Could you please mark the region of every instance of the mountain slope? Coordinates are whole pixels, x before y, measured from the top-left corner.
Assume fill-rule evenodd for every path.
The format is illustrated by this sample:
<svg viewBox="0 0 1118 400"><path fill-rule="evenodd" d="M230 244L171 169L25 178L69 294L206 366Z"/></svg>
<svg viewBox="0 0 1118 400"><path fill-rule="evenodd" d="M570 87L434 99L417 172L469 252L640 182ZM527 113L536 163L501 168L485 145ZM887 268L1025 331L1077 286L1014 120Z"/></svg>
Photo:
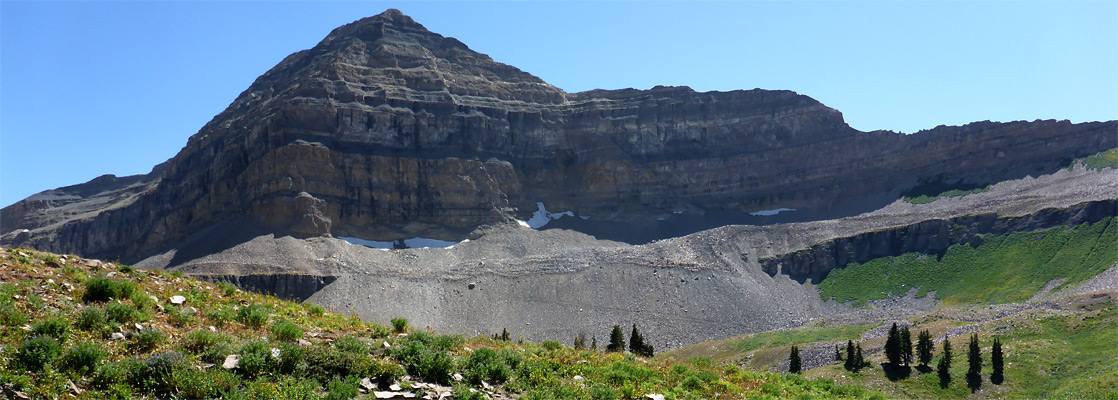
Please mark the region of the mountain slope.
<svg viewBox="0 0 1118 400"><path fill-rule="evenodd" d="M844 123L840 113L806 96L786 91L760 90L698 93L684 87L566 93L531 75L475 52L456 40L433 33L396 10L337 28L314 48L293 54L259 78L226 109L196 133L141 194L121 205L92 207L78 218L37 217L20 210L52 215L66 212L65 207L31 205L32 198L4 209L3 243L135 261L166 250L198 232L217 230L233 219L260 232L299 237L341 236L383 241L421 237L458 241L480 226L528 217L540 201L550 208L591 218L558 223L602 238L641 243L738 222L769 222L748 213L784 208L797 210L792 219L802 221L848 216L885 206L905 190L926 182L985 184L1055 170L1064 161L1116 147L1115 122L1075 124L1053 121L997 123L981 122L959 127L941 127L912 135L856 131Z"/></svg>

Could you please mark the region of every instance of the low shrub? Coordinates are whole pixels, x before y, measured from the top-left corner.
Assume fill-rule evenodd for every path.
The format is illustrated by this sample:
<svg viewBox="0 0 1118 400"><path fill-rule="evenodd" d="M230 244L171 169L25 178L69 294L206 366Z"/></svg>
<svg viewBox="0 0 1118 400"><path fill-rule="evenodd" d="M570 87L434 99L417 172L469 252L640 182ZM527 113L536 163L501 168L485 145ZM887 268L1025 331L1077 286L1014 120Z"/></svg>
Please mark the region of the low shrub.
<svg viewBox="0 0 1118 400"><path fill-rule="evenodd" d="M129 281L113 279L105 277L94 277L85 281L85 292L82 298L84 302L102 302L117 299L124 299L129 297L135 290L135 284Z"/></svg>
<svg viewBox="0 0 1118 400"><path fill-rule="evenodd" d="M170 325L180 328L192 325L196 322L196 318L191 314L177 307L171 307L166 309Z"/></svg>
<svg viewBox="0 0 1118 400"><path fill-rule="evenodd" d="M237 291L236 286L228 282L217 282L216 285L222 292L226 296L233 296Z"/></svg>
<svg viewBox="0 0 1118 400"><path fill-rule="evenodd" d="M59 355L61 351L61 347L58 341L54 337L48 336L35 336L24 341L15 355L13 361L27 369L33 372L40 371L47 365L52 363Z"/></svg>
<svg viewBox="0 0 1118 400"><path fill-rule="evenodd" d="M148 293L144 291L134 291L128 298L139 311L150 311L155 309L158 301L155 299Z"/></svg>
<svg viewBox="0 0 1118 400"><path fill-rule="evenodd" d="M58 317L51 317L33 324L31 331L31 335L35 336L40 335L50 336L56 339L59 343L63 343L69 338L70 332L70 323L68 320Z"/></svg>
<svg viewBox="0 0 1118 400"><path fill-rule="evenodd" d="M358 353L369 353L369 348L368 343L355 336L346 335L340 337L334 341L334 347L343 352Z"/></svg>
<svg viewBox="0 0 1118 400"><path fill-rule="evenodd" d="M20 326L25 324L30 320L30 316L26 313L20 312L13 302L0 302L0 325L7 326Z"/></svg>
<svg viewBox="0 0 1118 400"><path fill-rule="evenodd" d="M114 386L125 384L129 381L130 372L135 369L130 365L139 363L139 360L123 360L125 361L105 363L96 368L90 380L91 385L94 389L103 390L107 390Z"/></svg>
<svg viewBox="0 0 1118 400"><path fill-rule="evenodd" d="M75 319L75 325L78 329L89 332L95 332L104 330L108 328L109 320L108 315L104 309L99 307L88 307L81 310Z"/></svg>
<svg viewBox="0 0 1118 400"><path fill-rule="evenodd" d="M279 346L280 352L280 356L276 366L277 371L282 374L289 375L296 375L303 376L307 368L307 364L305 360L305 351L303 347L297 344L291 343L284 343Z"/></svg>
<svg viewBox="0 0 1118 400"><path fill-rule="evenodd" d="M249 305L238 310L236 317L237 321L252 329L258 329L262 327L267 323L270 313L266 308L258 305Z"/></svg>
<svg viewBox="0 0 1118 400"><path fill-rule="evenodd" d="M118 323L125 324L137 321L142 320L143 316L141 312L131 305L115 302L105 306L105 312L109 319Z"/></svg>
<svg viewBox="0 0 1118 400"><path fill-rule="evenodd" d="M323 400L349 400L357 397L359 393L358 388L360 381L356 376L351 376L344 379L336 379L330 382L326 385L327 393Z"/></svg>
<svg viewBox="0 0 1118 400"><path fill-rule="evenodd" d="M423 377L441 384L446 384L454 368L453 360L444 350L429 348L421 340L408 340L405 345L396 348L392 353L393 357L402 364L410 375Z"/></svg>
<svg viewBox="0 0 1118 400"><path fill-rule="evenodd" d="M564 347L562 343L554 340L546 340L541 343L541 346L550 351L555 351L560 349Z"/></svg>
<svg viewBox="0 0 1118 400"><path fill-rule="evenodd" d="M223 333L217 333L206 330L193 330L184 335L179 342L180 348L193 355L204 355L219 347L227 347L234 339L231 335ZM232 353L221 355L222 360L227 355ZM216 361L206 361L211 363Z"/></svg>
<svg viewBox="0 0 1118 400"><path fill-rule="evenodd" d="M308 313L312 316L319 317L324 315L325 309L321 306L313 304L308 303L304 305L304 306Z"/></svg>
<svg viewBox="0 0 1118 400"><path fill-rule="evenodd" d="M272 354L271 348L267 343L260 341L252 341L243 345L238 352L240 357L236 370L241 376L252 379L272 370L276 365L276 360Z"/></svg>
<svg viewBox="0 0 1118 400"><path fill-rule="evenodd" d="M227 323L235 320L236 314L233 310L227 307L223 307L208 311L203 314L206 319L213 325L218 328L222 327Z"/></svg>
<svg viewBox="0 0 1118 400"><path fill-rule="evenodd" d="M461 363L460 370L467 381L475 385L480 385L482 381L493 383L499 383L507 381L511 374L511 369L493 349L483 348L475 351Z"/></svg>
<svg viewBox="0 0 1118 400"><path fill-rule="evenodd" d="M271 330L273 340L281 341L285 342L294 341L302 338L304 334L302 328L298 325L288 321L278 321L280 322L272 323Z"/></svg>
<svg viewBox="0 0 1118 400"><path fill-rule="evenodd" d="M187 399L208 399L221 397L223 393L230 392L238 388L241 382L239 377L231 372L218 368L203 370L191 368L183 368L172 370L172 381L178 398Z"/></svg>
<svg viewBox="0 0 1118 400"><path fill-rule="evenodd" d="M285 377L275 382L268 380L260 380L247 385L243 389L227 392L222 397L226 400L257 400L261 399L278 400L316 400L320 398L318 392L320 385L313 380L303 378Z"/></svg>
<svg viewBox="0 0 1118 400"><path fill-rule="evenodd" d="M95 343L84 342L73 346L66 350L58 361L59 370L76 372L84 375L95 371L100 363L107 355L107 351L101 346Z"/></svg>
<svg viewBox="0 0 1118 400"><path fill-rule="evenodd" d="M395 332L399 333L403 333L407 331L408 325L408 320L401 317L391 318L391 323Z"/></svg>
<svg viewBox="0 0 1118 400"><path fill-rule="evenodd" d="M190 367L189 362L182 354L174 351L158 353L151 356L143 362L138 364L131 364L132 369L129 373L129 379L134 386L148 392L163 395L174 393L176 388L175 381L175 375Z"/></svg>
<svg viewBox="0 0 1118 400"><path fill-rule="evenodd" d="M135 269L133 266L125 265L120 265L117 269L118 272L126 274L129 274L135 271Z"/></svg>
<svg viewBox="0 0 1118 400"><path fill-rule="evenodd" d="M488 397L483 393L479 391L472 389L465 385L456 385L452 391L452 396L457 400L488 400Z"/></svg>
<svg viewBox="0 0 1118 400"><path fill-rule="evenodd" d="M143 353L150 352L167 341L166 334L155 328L148 328L139 330L134 333L128 346L129 350L136 353Z"/></svg>

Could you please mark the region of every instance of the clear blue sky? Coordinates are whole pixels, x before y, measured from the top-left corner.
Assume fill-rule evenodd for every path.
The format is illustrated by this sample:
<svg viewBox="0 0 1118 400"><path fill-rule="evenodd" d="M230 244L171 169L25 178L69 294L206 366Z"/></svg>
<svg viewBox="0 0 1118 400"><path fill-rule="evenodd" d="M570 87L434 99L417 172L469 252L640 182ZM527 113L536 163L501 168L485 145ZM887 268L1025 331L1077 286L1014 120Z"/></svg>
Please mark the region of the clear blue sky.
<svg viewBox="0 0 1118 400"><path fill-rule="evenodd" d="M957 125L979 120L1069 119L1075 122L1118 119L1118 2L872 2L868 3L664 2L651 3L443 2L0 2L0 205L7 205L42 190L79 183L107 173L126 175L144 173L177 153L190 135L228 105L254 79L292 52L312 47L334 27L396 7L433 31L457 38L475 50L536 75L566 91L684 84L697 90L788 89L803 93L843 112L848 123L860 130L886 129L910 133L942 124Z"/></svg>

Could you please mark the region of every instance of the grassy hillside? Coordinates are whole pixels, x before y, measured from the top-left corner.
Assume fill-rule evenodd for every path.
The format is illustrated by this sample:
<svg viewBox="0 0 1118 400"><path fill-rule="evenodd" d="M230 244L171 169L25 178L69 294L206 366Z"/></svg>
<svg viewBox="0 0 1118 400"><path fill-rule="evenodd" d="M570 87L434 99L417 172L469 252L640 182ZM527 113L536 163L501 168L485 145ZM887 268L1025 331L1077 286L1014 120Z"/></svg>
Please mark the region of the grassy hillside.
<svg viewBox="0 0 1118 400"><path fill-rule="evenodd" d="M293 303L163 271L143 271L126 266L20 249L0 249L0 389L9 397L103 399L148 398L315 399L372 398L371 391L392 389L434 395L451 391L457 399L507 398L536 399L607 399L640 398L649 393L661 393L668 399L821 398L857 398L881 396L856 386L834 384L831 379L807 379L702 362L693 363L568 348L558 342L520 343L409 330L404 319L395 320L393 328L335 314L314 305Z"/></svg>
<svg viewBox="0 0 1118 400"><path fill-rule="evenodd" d="M885 393L889 398L966 398L970 397L1021 398L1118 399L1118 305L1112 293L1076 296L1060 302L1060 310L1028 309L1009 312L988 308L946 308L909 320L914 334L926 328L937 341L950 334L954 356L950 382L943 388L934 369L913 367L886 371L882 364L887 361L881 351L885 341L885 336L873 335L860 343L868 354L869 366L856 372L844 370L840 362L815 368L802 374L809 379L825 378ZM736 364L759 370L785 369L791 343L808 349L812 344L857 341L861 333L878 326L838 326L823 328L816 326L795 330L766 332L718 341L697 344L666 353L661 357L674 359L711 360L712 364ZM979 334L984 363L981 385L973 393L966 380L966 354L968 335L972 331ZM995 335L1002 340L1005 353L1005 379L998 384L991 382L990 346ZM942 344L937 342L931 366L935 366L941 356Z"/></svg>
<svg viewBox="0 0 1118 400"><path fill-rule="evenodd" d="M983 236L984 242L976 248L961 244L951 246L941 258L917 253L875 259L862 264L855 263L832 271L818 286L822 298L858 304L891 296L902 296L915 287L918 297L932 291L945 305L982 303L987 304L1019 302L1029 299L1051 280L1067 278L1057 289L1086 280L1118 263L1118 224L1112 216L1094 224L1085 224L1069 229L1059 227L1041 231Z"/></svg>

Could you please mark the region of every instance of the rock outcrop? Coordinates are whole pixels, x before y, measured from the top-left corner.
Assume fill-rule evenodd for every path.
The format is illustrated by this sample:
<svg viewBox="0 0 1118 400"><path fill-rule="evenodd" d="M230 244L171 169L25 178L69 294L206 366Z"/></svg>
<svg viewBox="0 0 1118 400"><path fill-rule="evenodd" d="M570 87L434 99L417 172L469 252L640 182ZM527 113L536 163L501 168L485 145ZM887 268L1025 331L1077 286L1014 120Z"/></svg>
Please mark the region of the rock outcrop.
<svg viewBox="0 0 1118 400"><path fill-rule="evenodd" d="M596 221L655 233L631 238L606 229L593 233L606 238L641 241L688 232L656 231L657 221L682 213L695 217L714 216L685 228L692 231L724 224L752 212L791 207L814 219L853 215L889 204L900 192L929 181L985 183L1056 170L1063 161L1118 146L1116 121L1073 124L1066 121L980 122L958 127L940 127L911 135L856 131L843 122L842 114L806 96L787 91L759 90L699 93L683 86L567 93L531 75L473 51L460 41L433 33L395 9L337 28L313 48L293 54L252 83L228 108L203 127L174 158L148 176L125 179L107 186L92 182L81 186L103 188L100 192L73 191L71 204L82 204L82 213L63 216L67 204L38 195L3 209L3 243L25 245L51 251L136 261L173 247L186 238L233 219L262 231L297 237L350 236L382 241L416 237L459 240L481 225L527 217L543 201L551 210L571 211Z"/></svg>

